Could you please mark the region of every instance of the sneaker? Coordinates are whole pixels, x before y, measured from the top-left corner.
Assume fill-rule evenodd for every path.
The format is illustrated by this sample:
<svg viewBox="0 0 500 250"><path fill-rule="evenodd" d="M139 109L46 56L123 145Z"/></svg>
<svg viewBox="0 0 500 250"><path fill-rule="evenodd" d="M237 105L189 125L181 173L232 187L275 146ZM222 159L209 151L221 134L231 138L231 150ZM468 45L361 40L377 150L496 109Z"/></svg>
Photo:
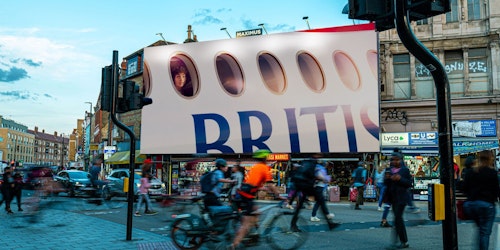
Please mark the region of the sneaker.
<svg viewBox="0 0 500 250"><path fill-rule="evenodd" d="M357 210L361 210L361 208L360 207L356 207L353 209Z"/></svg>
<svg viewBox="0 0 500 250"><path fill-rule="evenodd" d="M19 207L18 210L18 211L22 212L20 211L23 211L23 209Z"/></svg>
<svg viewBox="0 0 500 250"><path fill-rule="evenodd" d="M138 217L142 215L138 212L136 212L135 211L134 216Z"/></svg>
<svg viewBox="0 0 500 250"><path fill-rule="evenodd" d="M331 220L332 219L336 216L332 213L330 213L326 216L327 218L327 219Z"/></svg>
<svg viewBox="0 0 500 250"><path fill-rule="evenodd" d="M380 225L382 227L392 227L392 225L391 225L386 221L382 221Z"/></svg>
<svg viewBox="0 0 500 250"><path fill-rule="evenodd" d="M291 205L289 204L285 207L291 209L292 210L295 208Z"/></svg>
<svg viewBox="0 0 500 250"><path fill-rule="evenodd" d="M300 229L296 226L293 226L289 229L293 232L302 232L304 231Z"/></svg>
<svg viewBox="0 0 500 250"><path fill-rule="evenodd" d="M314 216L309 219L313 222L319 222L320 220L318 217Z"/></svg>
<svg viewBox="0 0 500 250"><path fill-rule="evenodd" d="M408 248L409 248L409 244L406 242L402 243L396 247L399 249Z"/></svg>
<svg viewBox="0 0 500 250"><path fill-rule="evenodd" d="M382 207L379 206L377 210L378 211L383 211Z"/></svg>
<svg viewBox="0 0 500 250"><path fill-rule="evenodd" d="M149 210L150 211L146 211L145 214L148 215L154 215L159 213L157 211Z"/></svg>

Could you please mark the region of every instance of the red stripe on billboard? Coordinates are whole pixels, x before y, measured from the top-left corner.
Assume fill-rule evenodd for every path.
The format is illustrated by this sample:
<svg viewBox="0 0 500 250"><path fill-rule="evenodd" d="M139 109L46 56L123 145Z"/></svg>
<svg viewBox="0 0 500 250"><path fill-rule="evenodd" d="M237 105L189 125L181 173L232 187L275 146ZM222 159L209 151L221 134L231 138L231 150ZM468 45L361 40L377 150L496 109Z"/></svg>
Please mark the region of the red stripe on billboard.
<svg viewBox="0 0 500 250"><path fill-rule="evenodd" d="M332 27L307 30L303 30L298 32L347 32L360 31L371 30L375 30L375 24L373 23L369 23L365 24L352 25L344 26Z"/></svg>

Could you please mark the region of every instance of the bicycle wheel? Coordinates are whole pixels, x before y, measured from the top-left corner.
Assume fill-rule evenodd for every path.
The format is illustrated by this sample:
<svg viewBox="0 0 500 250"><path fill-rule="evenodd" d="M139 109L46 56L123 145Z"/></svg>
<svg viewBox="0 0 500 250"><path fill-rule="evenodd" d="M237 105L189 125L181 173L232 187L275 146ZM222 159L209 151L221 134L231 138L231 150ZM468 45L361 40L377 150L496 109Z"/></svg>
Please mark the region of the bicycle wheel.
<svg viewBox="0 0 500 250"><path fill-rule="evenodd" d="M107 207L111 209L117 209L123 207L126 203L126 197L123 197L113 196L109 189L110 188L104 187L102 190L101 194L102 200Z"/></svg>
<svg viewBox="0 0 500 250"><path fill-rule="evenodd" d="M190 220L183 218L177 219L172 223L171 230L171 237L175 245L181 249L198 249L202 245L203 241L203 236L199 234L190 234L195 229Z"/></svg>
<svg viewBox="0 0 500 250"><path fill-rule="evenodd" d="M296 249L303 245L307 239L308 233L306 230L307 224L306 220L300 216L297 221L297 226L299 230L291 230L291 221L293 217L293 211L284 211L277 214L276 215L265 229L264 234L266 238L267 242L273 249L288 250L292 249Z"/></svg>

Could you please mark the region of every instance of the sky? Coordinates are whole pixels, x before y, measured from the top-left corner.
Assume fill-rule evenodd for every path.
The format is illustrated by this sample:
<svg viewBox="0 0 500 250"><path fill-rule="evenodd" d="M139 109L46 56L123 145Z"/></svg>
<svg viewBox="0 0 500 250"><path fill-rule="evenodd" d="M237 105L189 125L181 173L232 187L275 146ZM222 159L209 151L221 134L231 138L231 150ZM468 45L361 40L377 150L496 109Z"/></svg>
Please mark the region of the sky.
<svg viewBox="0 0 500 250"><path fill-rule="evenodd" d="M308 29L308 24L312 29L353 24L346 14L342 14L343 7L347 4L348 0L246 0L186 0L182 1L158 0L133 1L127 0L17 0L0 2L0 110L0 114L5 119L13 120L33 130L35 126L47 133L70 134L77 125L77 119L83 119L87 112L95 105L99 96L102 67L112 64L112 54L115 49L119 52L119 60L161 39L160 33L168 42L181 43L187 38L187 26L192 25L193 31L199 42L225 39L230 39L226 32L220 29L225 27L233 39L237 31L259 28L261 22L269 34L295 31ZM302 18L308 16L308 22Z"/></svg>

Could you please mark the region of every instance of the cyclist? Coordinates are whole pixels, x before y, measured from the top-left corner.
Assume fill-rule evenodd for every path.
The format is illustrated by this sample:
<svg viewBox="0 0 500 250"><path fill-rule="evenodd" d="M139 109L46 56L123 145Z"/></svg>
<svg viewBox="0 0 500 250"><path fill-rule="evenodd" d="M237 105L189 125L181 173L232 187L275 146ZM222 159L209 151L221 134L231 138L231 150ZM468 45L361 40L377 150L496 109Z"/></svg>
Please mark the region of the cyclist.
<svg viewBox="0 0 500 250"><path fill-rule="evenodd" d="M251 228L258 222L258 214L252 213L258 209L254 202L257 191L267 183L269 183L273 180L271 171L271 167L267 165L267 157L271 152L268 150L258 150L253 153L253 158L259 161L254 165L253 165L245 177L240 189L237 191L241 198L240 208L242 209L243 213L242 222L233 242L228 248L233 249L238 246L249 230ZM274 193L276 197L280 197L282 199L287 199L280 196L278 190L274 184L264 186Z"/></svg>

